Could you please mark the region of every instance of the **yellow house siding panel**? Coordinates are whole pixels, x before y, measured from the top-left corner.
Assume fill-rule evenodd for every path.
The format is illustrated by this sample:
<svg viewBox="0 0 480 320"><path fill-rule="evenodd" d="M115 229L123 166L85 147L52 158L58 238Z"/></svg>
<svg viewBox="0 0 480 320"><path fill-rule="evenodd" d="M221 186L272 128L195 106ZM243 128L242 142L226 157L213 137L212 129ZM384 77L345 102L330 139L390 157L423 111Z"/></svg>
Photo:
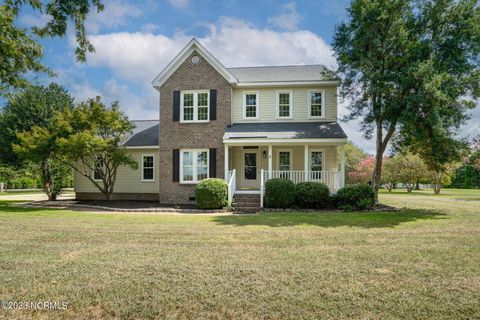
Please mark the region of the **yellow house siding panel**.
<svg viewBox="0 0 480 320"><path fill-rule="evenodd" d="M159 180L158 149L130 149L129 152L138 164L138 169L135 170L125 166L121 166L118 168L117 177L114 188L114 193L159 193ZM142 155L154 155L154 181L142 182ZM74 172L74 186L76 192L99 192L92 182L82 175L75 171Z"/></svg>

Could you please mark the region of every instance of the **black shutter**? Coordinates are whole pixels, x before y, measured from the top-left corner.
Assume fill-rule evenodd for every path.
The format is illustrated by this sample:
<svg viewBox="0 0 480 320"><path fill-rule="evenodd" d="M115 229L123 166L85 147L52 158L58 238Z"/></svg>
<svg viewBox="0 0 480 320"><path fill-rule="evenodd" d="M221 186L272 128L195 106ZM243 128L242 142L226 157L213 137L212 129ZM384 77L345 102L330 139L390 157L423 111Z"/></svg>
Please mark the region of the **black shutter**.
<svg viewBox="0 0 480 320"><path fill-rule="evenodd" d="M217 118L217 90L215 89L211 89L210 92L210 120L216 120Z"/></svg>
<svg viewBox="0 0 480 320"><path fill-rule="evenodd" d="M216 178L216 163L217 165L216 156L216 149L214 148L210 148L209 151L209 177L212 178Z"/></svg>
<svg viewBox="0 0 480 320"><path fill-rule="evenodd" d="M173 121L179 121L180 117L180 91L174 91L173 94Z"/></svg>
<svg viewBox="0 0 480 320"><path fill-rule="evenodd" d="M173 149L173 171L173 182L179 182L180 169L179 164L179 149Z"/></svg>

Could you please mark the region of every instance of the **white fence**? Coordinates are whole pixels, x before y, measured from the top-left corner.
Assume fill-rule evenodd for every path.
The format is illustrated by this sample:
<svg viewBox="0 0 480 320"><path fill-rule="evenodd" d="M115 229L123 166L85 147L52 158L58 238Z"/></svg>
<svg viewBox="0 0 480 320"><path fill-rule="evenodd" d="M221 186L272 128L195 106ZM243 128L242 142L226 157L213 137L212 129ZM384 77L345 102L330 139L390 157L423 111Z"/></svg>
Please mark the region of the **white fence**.
<svg viewBox="0 0 480 320"><path fill-rule="evenodd" d="M234 168L233 170L228 172L227 180L228 188L228 201L231 202L234 196L236 189L236 171Z"/></svg>

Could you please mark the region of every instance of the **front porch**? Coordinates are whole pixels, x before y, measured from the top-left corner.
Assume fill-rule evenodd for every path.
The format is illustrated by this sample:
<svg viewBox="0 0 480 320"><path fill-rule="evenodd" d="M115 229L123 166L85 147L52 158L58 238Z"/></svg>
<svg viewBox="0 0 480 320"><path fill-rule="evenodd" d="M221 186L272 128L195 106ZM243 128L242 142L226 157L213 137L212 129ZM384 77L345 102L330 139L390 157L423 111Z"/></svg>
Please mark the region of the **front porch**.
<svg viewBox="0 0 480 320"><path fill-rule="evenodd" d="M259 193L263 195L265 183L270 179L277 178L288 179L295 183L307 181L313 181L325 183L333 194L344 185L344 170L345 164L344 143L333 142L315 143L285 142L281 144L252 144L248 143L242 144L238 143L225 144L225 178L229 186L229 199L231 200L235 193Z"/></svg>

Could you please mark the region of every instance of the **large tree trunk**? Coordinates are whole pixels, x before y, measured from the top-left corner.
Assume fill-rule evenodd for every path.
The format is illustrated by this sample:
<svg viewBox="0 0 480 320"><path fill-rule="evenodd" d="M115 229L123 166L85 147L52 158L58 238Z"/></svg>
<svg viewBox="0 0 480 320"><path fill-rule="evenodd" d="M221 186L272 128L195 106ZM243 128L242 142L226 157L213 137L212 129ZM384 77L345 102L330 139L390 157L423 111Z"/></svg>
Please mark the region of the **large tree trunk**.
<svg viewBox="0 0 480 320"><path fill-rule="evenodd" d="M55 190L53 185L52 176L52 171L51 164L46 161L44 161L40 163L40 164L42 176L43 187L49 201L56 201L57 199L57 193L53 190Z"/></svg>
<svg viewBox="0 0 480 320"><path fill-rule="evenodd" d="M382 169L383 155L383 151L379 151L377 147L376 159L374 171L372 181L372 187L375 193L375 200L378 204L378 193L380 186L380 182Z"/></svg>

